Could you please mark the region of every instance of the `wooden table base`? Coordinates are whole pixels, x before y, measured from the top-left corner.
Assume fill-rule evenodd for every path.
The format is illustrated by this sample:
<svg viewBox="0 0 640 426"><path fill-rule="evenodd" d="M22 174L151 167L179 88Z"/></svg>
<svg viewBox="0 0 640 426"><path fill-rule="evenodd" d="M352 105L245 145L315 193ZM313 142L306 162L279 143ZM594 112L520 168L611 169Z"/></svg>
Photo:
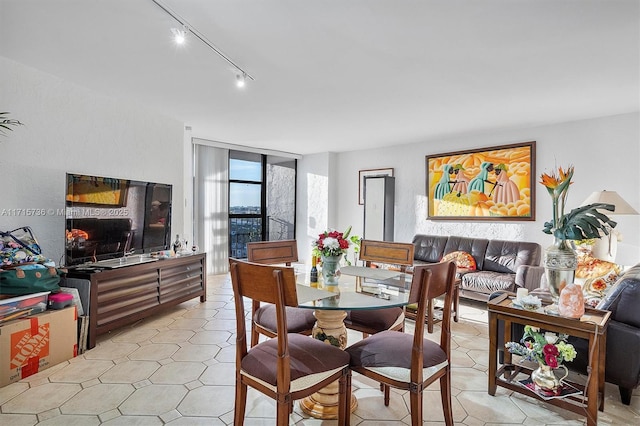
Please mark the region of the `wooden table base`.
<svg viewBox="0 0 640 426"><path fill-rule="evenodd" d="M303 412L317 419L338 419L338 410L339 410L337 398L338 398L338 383L337 381L308 397L300 400L299 404ZM357 407L357 398L352 394L351 397L351 412L354 412Z"/></svg>
<svg viewBox="0 0 640 426"><path fill-rule="evenodd" d="M301 400L300 405L303 412L315 418L322 419L338 419L339 387L338 381L336 381L310 396ZM340 348L343 349L347 346L347 331L344 323L347 313L342 310L316 310L314 314L317 320L312 332L313 337L321 333L325 334L326 338L329 342L338 343ZM351 413L357 408L357 400L354 395L351 395Z"/></svg>

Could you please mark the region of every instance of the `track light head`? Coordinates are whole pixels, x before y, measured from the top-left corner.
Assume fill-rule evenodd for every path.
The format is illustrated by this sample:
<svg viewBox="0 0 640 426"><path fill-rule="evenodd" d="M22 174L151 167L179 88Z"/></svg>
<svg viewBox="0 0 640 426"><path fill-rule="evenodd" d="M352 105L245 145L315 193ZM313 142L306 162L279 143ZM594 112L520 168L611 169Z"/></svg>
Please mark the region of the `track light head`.
<svg viewBox="0 0 640 426"><path fill-rule="evenodd" d="M173 36L174 40L177 45L182 45L186 43L188 35L193 36L193 39L198 39L212 51L227 62L231 66L230 69L236 76L236 84L239 89L244 87L247 79L255 81L254 77L245 71L229 57L218 48L203 34L194 27L186 20L164 4L164 0L150 0L157 6L177 22L181 26L177 28L175 27L170 29Z"/></svg>
<svg viewBox="0 0 640 426"><path fill-rule="evenodd" d="M175 28L171 28L171 31L174 37L174 40L176 44L181 45L185 43L186 37L188 30L188 28L185 24L181 29Z"/></svg>
<svg viewBox="0 0 640 426"><path fill-rule="evenodd" d="M246 82L246 73L242 72L236 75L236 84L238 88L242 88L245 86Z"/></svg>

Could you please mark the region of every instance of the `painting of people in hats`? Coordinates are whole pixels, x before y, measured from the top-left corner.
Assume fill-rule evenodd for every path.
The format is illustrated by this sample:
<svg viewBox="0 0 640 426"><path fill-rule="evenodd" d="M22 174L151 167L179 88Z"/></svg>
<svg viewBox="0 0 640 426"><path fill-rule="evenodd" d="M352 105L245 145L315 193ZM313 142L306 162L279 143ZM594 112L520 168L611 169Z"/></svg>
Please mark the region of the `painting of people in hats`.
<svg viewBox="0 0 640 426"><path fill-rule="evenodd" d="M468 191L468 187L470 180L465 174L464 171L465 169L462 164L458 163L453 167L454 171L454 185L451 191L458 194L466 194Z"/></svg>
<svg viewBox="0 0 640 426"><path fill-rule="evenodd" d="M493 199L495 203L502 203L506 204L515 202L520 199L520 192L518 186L509 177L507 172L508 170L506 164L501 163L496 166L494 170L496 177L496 185L493 191Z"/></svg>

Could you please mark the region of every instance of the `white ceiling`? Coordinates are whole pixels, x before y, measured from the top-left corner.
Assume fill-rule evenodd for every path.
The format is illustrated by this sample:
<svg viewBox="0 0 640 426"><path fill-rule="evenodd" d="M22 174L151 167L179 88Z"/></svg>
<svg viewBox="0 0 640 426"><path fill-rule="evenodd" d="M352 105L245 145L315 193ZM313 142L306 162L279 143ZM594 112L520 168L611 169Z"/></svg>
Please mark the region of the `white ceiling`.
<svg viewBox="0 0 640 426"><path fill-rule="evenodd" d="M150 0L0 0L0 55L126 102L136 102L192 126L192 136L224 142L303 154L361 149L406 143L435 141L450 136L639 111L640 6L638 0L247 0L162 0L256 79L241 90L236 89L233 68L193 36L182 49L172 43L170 29L178 24Z"/></svg>

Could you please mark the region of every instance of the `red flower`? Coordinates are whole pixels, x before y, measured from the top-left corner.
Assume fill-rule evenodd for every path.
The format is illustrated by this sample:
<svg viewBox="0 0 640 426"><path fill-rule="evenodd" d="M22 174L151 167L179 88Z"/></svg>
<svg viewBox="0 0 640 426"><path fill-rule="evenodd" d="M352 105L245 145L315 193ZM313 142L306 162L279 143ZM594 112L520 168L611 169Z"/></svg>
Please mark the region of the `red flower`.
<svg viewBox="0 0 640 426"><path fill-rule="evenodd" d="M546 354L545 357L545 361L548 366L554 369L558 367L558 362L556 357L552 355L548 354Z"/></svg>
<svg viewBox="0 0 640 426"><path fill-rule="evenodd" d="M543 352L546 358L547 356L551 356L555 357L559 355L559 351L557 347L554 345L550 344L546 344L543 348Z"/></svg>
<svg viewBox="0 0 640 426"><path fill-rule="evenodd" d="M336 256L345 254L349 248L351 244L348 238L351 228L350 226L344 233L333 230L328 230L318 235L318 239L314 241L312 245L316 251L316 255L329 256ZM332 241L328 248L326 242L328 238Z"/></svg>

